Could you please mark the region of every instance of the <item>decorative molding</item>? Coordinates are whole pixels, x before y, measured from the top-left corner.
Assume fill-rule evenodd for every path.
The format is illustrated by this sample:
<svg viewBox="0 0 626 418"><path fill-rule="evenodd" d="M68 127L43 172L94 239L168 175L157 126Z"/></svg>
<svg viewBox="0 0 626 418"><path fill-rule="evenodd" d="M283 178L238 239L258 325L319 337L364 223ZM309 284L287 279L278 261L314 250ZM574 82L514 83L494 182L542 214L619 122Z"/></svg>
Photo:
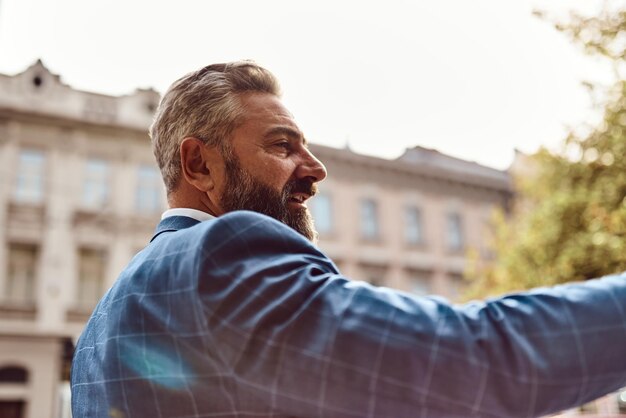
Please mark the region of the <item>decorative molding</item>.
<svg viewBox="0 0 626 418"><path fill-rule="evenodd" d="M72 322L84 324L88 321L95 306L93 307L75 306L71 308L66 311L66 322Z"/></svg>
<svg viewBox="0 0 626 418"><path fill-rule="evenodd" d="M151 123L155 107L159 100L159 95L154 89L138 89L130 94L119 96L104 95L75 89L65 84L59 76L50 72L40 60L22 72L12 76L0 74L0 91L4 91L0 98L0 109L3 113L8 112L28 114L37 114L55 117L76 122L91 123L107 126L114 126L139 130L146 132Z"/></svg>
<svg viewBox="0 0 626 418"><path fill-rule="evenodd" d="M13 301L0 301L0 319L5 320L23 320L34 321L36 318L37 310L34 302L26 302L20 303Z"/></svg>
<svg viewBox="0 0 626 418"><path fill-rule="evenodd" d="M415 182L441 184L449 183L465 187L481 188L507 194L512 194L512 182L508 172L494 169L438 153L445 163L430 164L403 159L389 160L357 154L347 149L338 149L321 145L311 144L310 149L327 167L330 173L339 173L340 177L355 179L365 182L372 181L388 183L398 186L406 187Z"/></svg>

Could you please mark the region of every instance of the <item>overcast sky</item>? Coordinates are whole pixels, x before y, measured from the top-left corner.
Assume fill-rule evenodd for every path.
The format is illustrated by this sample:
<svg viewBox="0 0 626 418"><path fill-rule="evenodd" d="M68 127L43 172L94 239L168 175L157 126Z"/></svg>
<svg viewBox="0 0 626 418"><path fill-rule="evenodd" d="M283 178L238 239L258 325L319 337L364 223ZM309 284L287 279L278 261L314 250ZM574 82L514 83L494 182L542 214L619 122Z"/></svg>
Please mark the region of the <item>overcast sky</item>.
<svg viewBox="0 0 626 418"><path fill-rule="evenodd" d="M281 80L285 101L310 141L340 147L348 145L357 152L388 158L398 157L407 147L419 145L504 170L511 162L515 148L531 153L541 145L554 147L563 140L567 126L576 126L591 116L590 99L580 82L608 80L606 63L585 56L549 24L532 16L533 8L564 16L571 8L593 13L603 4L597 0L389 0L385 1L211 0L0 0L0 73L12 74L22 71L38 58L53 72L74 88L115 95L131 93L136 87L153 87L162 92L180 75L210 63L249 58L271 69Z"/></svg>

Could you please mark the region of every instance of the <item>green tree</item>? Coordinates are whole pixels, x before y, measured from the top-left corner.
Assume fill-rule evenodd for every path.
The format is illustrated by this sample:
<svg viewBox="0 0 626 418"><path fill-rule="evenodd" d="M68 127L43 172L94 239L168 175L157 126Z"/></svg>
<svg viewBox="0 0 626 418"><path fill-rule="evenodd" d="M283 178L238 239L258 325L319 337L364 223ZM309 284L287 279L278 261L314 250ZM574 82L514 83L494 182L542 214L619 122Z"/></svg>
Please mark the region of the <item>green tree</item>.
<svg viewBox="0 0 626 418"><path fill-rule="evenodd" d="M588 53L605 57L612 62L617 81L611 87L603 89L601 102L602 120L598 125L588 128L585 134L571 132L564 141L562 153L553 153L543 150L529 157L527 168L516 178L517 202L511 214L506 217L502 214L496 215L494 244L495 260L486 266L475 260L468 274L471 281L468 297L480 297L539 286L592 278L626 270L626 81L622 81L620 74L626 62L626 10L611 10L607 8L600 15L591 17L573 14L566 23L557 23L556 28L569 36Z"/></svg>

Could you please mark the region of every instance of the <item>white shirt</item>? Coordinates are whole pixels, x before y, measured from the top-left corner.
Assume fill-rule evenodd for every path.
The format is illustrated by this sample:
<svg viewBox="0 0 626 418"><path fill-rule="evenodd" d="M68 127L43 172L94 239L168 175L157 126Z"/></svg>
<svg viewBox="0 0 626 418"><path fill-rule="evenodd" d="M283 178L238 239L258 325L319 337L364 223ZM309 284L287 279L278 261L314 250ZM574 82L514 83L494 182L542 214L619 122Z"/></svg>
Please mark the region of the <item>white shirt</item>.
<svg viewBox="0 0 626 418"><path fill-rule="evenodd" d="M192 218L197 220L201 222L203 221L210 220L215 218L214 216L202 211L190 208L173 208L167 210L162 214L161 219L162 220L168 217L175 216L184 216Z"/></svg>

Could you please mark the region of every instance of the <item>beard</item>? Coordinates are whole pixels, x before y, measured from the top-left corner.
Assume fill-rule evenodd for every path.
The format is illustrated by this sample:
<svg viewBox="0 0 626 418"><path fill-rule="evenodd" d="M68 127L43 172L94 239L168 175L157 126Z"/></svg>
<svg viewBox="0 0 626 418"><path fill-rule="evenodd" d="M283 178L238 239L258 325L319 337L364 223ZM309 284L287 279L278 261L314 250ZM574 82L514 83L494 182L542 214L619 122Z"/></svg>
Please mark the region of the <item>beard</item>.
<svg viewBox="0 0 626 418"><path fill-rule="evenodd" d="M241 167L237 158L233 156L226 158L225 167L227 179L223 193L221 205L224 211L247 210L253 211L267 215L287 225L311 241L316 243L317 233L314 228L313 220L307 208L289 208L288 204L292 193L306 193L312 196L317 192L316 184L307 178L289 180L280 192L256 179Z"/></svg>

